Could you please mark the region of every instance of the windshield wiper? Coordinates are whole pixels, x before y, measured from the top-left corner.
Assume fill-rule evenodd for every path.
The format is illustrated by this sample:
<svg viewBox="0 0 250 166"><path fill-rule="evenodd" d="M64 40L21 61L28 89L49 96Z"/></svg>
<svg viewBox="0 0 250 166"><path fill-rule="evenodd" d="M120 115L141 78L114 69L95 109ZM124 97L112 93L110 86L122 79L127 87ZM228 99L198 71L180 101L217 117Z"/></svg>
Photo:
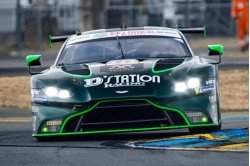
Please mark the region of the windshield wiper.
<svg viewBox="0 0 250 166"><path fill-rule="evenodd" d="M120 41L119 42L118 34L117 36L117 41L118 47L121 53L122 57L122 59L124 59L124 55L123 52Z"/></svg>

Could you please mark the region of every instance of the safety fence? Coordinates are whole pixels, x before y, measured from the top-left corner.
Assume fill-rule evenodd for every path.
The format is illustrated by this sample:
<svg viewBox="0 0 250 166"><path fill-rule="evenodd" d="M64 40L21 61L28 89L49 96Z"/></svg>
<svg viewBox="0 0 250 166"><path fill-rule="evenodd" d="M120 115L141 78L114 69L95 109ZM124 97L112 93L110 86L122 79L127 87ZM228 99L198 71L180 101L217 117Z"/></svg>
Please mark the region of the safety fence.
<svg viewBox="0 0 250 166"><path fill-rule="evenodd" d="M21 50L25 45L34 44L40 44L46 41L49 34L66 34L75 33L76 30L80 31L102 28L110 28L119 27L124 23L128 26L162 26L175 27L206 26L210 36L236 36L236 30L235 23L231 16L231 3L208 3L202 0L192 0L187 3L183 0L179 0L171 4L157 4L143 3L139 5L127 4L113 5L109 3L104 3L98 4L98 7L88 6L71 5L65 6L60 6L24 7L18 5L8 8L0 7L0 41L1 47L6 46L16 46Z"/></svg>

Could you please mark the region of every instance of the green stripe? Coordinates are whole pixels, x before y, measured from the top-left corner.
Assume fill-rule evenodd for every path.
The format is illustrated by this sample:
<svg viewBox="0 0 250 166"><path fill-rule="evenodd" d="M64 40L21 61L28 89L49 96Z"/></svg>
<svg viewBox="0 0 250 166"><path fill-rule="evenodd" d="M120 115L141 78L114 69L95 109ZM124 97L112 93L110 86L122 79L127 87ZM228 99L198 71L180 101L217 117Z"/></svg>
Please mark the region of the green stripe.
<svg viewBox="0 0 250 166"><path fill-rule="evenodd" d="M73 114L69 116L64 120L59 132L62 133L64 128L66 124L70 119L75 117L78 116L85 114L90 111L92 110L98 105L102 103L110 102L123 101L133 101L138 100L136 101L140 100L139 101L143 100L154 106L158 108L167 110L179 113L182 117L185 120L186 124L190 125L190 123L188 119L187 118L184 113L179 110L175 108L165 107L167 106L161 106L154 103L146 99L127 99L123 100L112 100L100 101L98 102L90 108L82 112L81 112L74 114Z"/></svg>
<svg viewBox="0 0 250 166"><path fill-rule="evenodd" d="M89 134L107 133L124 132L146 131L153 130L175 129L184 128L208 126L217 126L217 124L212 124L214 123L208 124L191 124L184 113L178 109L165 106L158 105L147 99L127 99L123 100L112 100L100 101L95 104L90 108L82 112L77 113L69 116L64 120L60 129L59 133L34 134L31 136L55 136L70 135ZM103 130L93 131L75 132L71 132L63 133L63 130L65 126L70 119L87 113L94 109L97 106L102 103L110 102L123 101L140 101L142 100L148 102L148 103L157 108L171 111L179 113L182 117L186 123L188 125L172 126L163 126L159 127L141 128L118 129L112 130Z"/></svg>
<svg viewBox="0 0 250 166"><path fill-rule="evenodd" d="M146 99L143 99L146 101L150 104L158 108L167 110L179 113L185 121L186 123L186 124L190 125L190 123L186 116L183 112L178 109L170 107L162 106L156 104Z"/></svg>
<svg viewBox="0 0 250 166"><path fill-rule="evenodd" d="M203 127L214 126L218 126L215 124L192 124L194 125L189 125L171 126L156 127L146 128L140 128L126 129L108 130L91 131L83 132L77 132L61 133L43 134L33 134L32 136L36 137L45 136L58 136L75 135L82 135L104 133L111 133L124 132L128 132L145 131L156 130L173 129L189 128L192 127Z"/></svg>
<svg viewBox="0 0 250 166"><path fill-rule="evenodd" d="M90 69L90 74L88 75L83 75L71 74L66 72L62 70L65 74L75 77L82 78L90 78L92 75L92 70L89 65L85 64L87 67L88 65L89 71Z"/></svg>
<svg viewBox="0 0 250 166"><path fill-rule="evenodd" d="M179 66L183 63L184 63L185 60L180 64L172 68L165 69L161 70L157 70L157 71L154 69L156 65L156 63L160 60L156 60L152 66L152 71L155 75L156 74L162 73L170 71Z"/></svg>

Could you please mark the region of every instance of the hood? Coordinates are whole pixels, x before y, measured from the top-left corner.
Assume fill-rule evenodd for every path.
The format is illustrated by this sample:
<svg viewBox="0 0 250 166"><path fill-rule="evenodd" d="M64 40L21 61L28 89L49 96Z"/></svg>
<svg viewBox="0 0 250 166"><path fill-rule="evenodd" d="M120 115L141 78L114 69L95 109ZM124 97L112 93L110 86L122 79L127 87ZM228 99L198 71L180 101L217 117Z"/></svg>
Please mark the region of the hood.
<svg viewBox="0 0 250 166"><path fill-rule="evenodd" d="M72 91L74 95L71 102L87 102L93 100L102 100L122 98L157 97L155 98L170 97L176 95L173 88L175 82L185 80L190 75L202 75L208 71L207 65L202 65L201 61L195 58L191 58L187 59L154 59L138 60L134 59L118 60L113 60L108 62L92 63L58 67L53 67L46 73L38 75L32 77L32 88L38 89L50 86L55 86L62 89L68 89Z"/></svg>

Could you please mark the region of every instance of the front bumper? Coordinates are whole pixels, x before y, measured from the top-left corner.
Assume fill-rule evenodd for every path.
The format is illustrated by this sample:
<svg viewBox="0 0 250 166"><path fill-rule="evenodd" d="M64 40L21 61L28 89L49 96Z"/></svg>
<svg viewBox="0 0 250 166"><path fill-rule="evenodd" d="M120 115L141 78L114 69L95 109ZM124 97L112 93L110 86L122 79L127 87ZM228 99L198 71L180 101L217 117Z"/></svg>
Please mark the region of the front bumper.
<svg viewBox="0 0 250 166"><path fill-rule="evenodd" d="M99 101L95 103L91 102L83 106L79 105L75 105L70 108L52 107L44 105L33 105L33 137L46 136L77 135L82 134L114 133L119 132L128 132L143 131L158 130L173 129L197 127L216 126L218 125L218 119L219 111L215 101L211 102L210 97L215 95L214 92L213 92L189 98L179 100L166 104L168 99L142 98L138 98L118 100L111 100ZM54 124L58 126L53 128L53 132L50 132L50 127ZM125 112L116 114L120 109ZM60 121L61 123L53 123ZM44 128L48 128L45 131Z"/></svg>

